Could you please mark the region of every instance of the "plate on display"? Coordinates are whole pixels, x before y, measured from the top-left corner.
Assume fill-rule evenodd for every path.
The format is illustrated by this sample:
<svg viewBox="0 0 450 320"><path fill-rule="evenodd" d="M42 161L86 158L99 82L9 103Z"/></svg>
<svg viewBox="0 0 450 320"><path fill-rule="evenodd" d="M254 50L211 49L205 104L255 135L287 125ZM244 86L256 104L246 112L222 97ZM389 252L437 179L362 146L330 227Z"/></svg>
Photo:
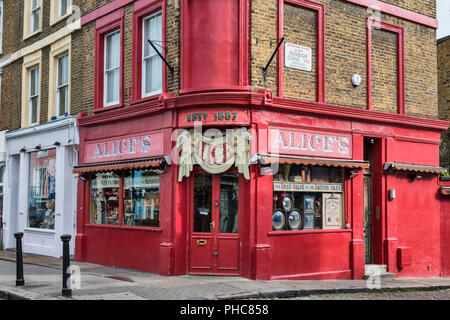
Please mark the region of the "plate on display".
<svg viewBox="0 0 450 320"><path fill-rule="evenodd" d="M299 210L295 209L289 214L288 219L288 223L290 230L300 230L303 226L303 216Z"/></svg>
<svg viewBox="0 0 450 320"><path fill-rule="evenodd" d="M282 200L281 205L282 203L282 208L288 213L292 211L293 207L293 198L289 195L287 195L283 197Z"/></svg>
<svg viewBox="0 0 450 320"><path fill-rule="evenodd" d="M280 210L276 210L273 215L273 219L272 217L273 223L273 228L276 232L277 231L283 230L286 222L286 218L284 212Z"/></svg>

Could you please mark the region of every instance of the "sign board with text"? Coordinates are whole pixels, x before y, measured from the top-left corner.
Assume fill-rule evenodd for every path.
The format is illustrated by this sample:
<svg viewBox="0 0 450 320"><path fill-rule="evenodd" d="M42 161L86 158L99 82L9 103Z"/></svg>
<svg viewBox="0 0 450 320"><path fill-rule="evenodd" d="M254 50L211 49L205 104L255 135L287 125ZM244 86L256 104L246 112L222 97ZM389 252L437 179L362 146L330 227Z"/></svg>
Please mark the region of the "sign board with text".
<svg viewBox="0 0 450 320"><path fill-rule="evenodd" d="M222 108L206 109L200 108L198 109L181 111L179 114L179 127L193 127L197 124L208 125L248 125L250 118L248 109L243 109L231 107L226 107Z"/></svg>
<svg viewBox="0 0 450 320"><path fill-rule="evenodd" d="M312 48L290 43L285 43L285 67L290 68L311 72L312 70Z"/></svg>

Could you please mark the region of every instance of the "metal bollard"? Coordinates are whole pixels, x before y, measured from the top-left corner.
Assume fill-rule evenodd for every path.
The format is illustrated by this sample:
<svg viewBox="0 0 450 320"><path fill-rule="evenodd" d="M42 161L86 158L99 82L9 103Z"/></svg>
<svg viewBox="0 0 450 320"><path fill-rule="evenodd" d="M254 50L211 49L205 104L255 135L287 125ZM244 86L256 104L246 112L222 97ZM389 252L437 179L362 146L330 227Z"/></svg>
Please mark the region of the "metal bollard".
<svg viewBox="0 0 450 320"><path fill-rule="evenodd" d="M62 296L69 297L73 296L72 295L72 290L68 288L67 284L67 280L70 278L70 274L67 271L70 265L69 244L69 243L71 239L71 235L61 235L61 239L63 242L63 281Z"/></svg>
<svg viewBox="0 0 450 320"><path fill-rule="evenodd" d="M23 286L25 282L24 283L23 268L22 245L22 239L24 234L22 232L14 233L14 237L16 238L16 286Z"/></svg>

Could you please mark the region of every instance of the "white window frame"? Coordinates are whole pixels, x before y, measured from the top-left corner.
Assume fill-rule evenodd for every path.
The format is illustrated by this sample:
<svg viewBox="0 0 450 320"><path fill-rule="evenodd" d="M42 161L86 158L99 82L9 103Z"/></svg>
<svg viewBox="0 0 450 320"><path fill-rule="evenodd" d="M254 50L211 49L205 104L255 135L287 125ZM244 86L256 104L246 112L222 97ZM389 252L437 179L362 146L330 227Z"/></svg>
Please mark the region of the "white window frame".
<svg viewBox="0 0 450 320"><path fill-rule="evenodd" d="M143 98L148 97L162 93L163 81L163 73L161 67L161 88L148 92L146 92L146 84L147 79L146 74L146 61L155 58L160 59L155 50L150 50L155 52L149 56L145 56L145 47L150 45L145 37L145 22L152 19L158 17L156 16L161 16L161 38L162 36L162 10L146 17L142 19L141 25L142 31L142 45L141 74L142 72L141 81L141 94ZM160 51L157 45L156 47L161 54L162 52L162 47ZM162 38L160 43L157 44L162 46ZM154 38L149 40L155 40Z"/></svg>
<svg viewBox="0 0 450 320"><path fill-rule="evenodd" d="M56 115L58 118L67 116L68 115L69 101L69 64L69 54L70 53L66 52L57 57L56 62ZM62 59L64 58L66 59L67 69L66 67L67 72L66 79L67 77L67 82L62 84L60 84L59 77L60 73L59 72L60 65L59 63L60 59ZM65 105L64 112L61 116L60 111L60 92L65 89L67 89L66 92L67 104Z"/></svg>
<svg viewBox="0 0 450 320"><path fill-rule="evenodd" d="M119 71L119 79L118 86L117 90L120 91L120 85L121 77L120 75L121 71L120 46L121 48L121 31L122 30L118 29L114 31L104 35L103 45L104 47L104 80L103 91L104 89L103 98L104 98L103 103L104 107L112 106L116 105L120 103L120 97L122 93L120 92L119 91L118 100L112 101L108 103L107 102L107 95L108 91L107 84L107 74L118 69ZM119 36L119 49L117 53L119 56L119 62L118 66L115 66L109 69L106 69L107 53L107 38L117 33Z"/></svg>
<svg viewBox="0 0 450 320"><path fill-rule="evenodd" d="M66 15L67 15L70 10L71 4L71 0L58 0L58 20ZM62 12L62 4L65 3L66 3L66 12Z"/></svg>
<svg viewBox="0 0 450 320"><path fill-rule="evenodd" d="M28 109L29 115L29 125L34 125L38 123L39 115L38 116L39 108L39 89L40 85L39 81L40 77L40 66L38 65L29 69L29 97L28 101L29 111ZM32 122L33 108L32 101L35 97L37 101L36 106L36 122ZM37 70L37 74L35 74L36 86L35 84L36 92L38 93L33 93L31 92L32 88L32 75L34 70Z"/></svg>
<svg viewBox="0 0 450 320"><path fill-rule="evenodd" d="M42 9L41 0L36 0L39 6L33 7L33 0L31 0L31 2L30 7L31 5L30 12L30 33L32 34L36 32L41 29L41 21ZM39 10L38 22L38 26L36 30L33 30L34 22L35 22L34 19L35 17L34 12L36 11Z"/></svg>

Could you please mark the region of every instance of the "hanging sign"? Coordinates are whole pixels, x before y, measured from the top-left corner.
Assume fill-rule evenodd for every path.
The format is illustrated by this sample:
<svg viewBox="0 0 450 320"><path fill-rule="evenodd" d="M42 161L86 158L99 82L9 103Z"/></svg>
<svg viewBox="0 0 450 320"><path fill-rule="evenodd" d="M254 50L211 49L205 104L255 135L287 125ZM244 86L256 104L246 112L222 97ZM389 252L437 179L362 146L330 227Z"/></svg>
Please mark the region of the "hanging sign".
<svg viewBox="0 0 450 320"><path fill-rule="evenodd" d="M107 162L156 156L163 154L163 132L158 132L156 133L152 133L135 136L123 137L99 141L86 144L85 151L85 163Z"/></svg>
<svg viewBox="0 0 450 320"><path fill-rule="evenodd" d="M311 72L312 70L312 48L303 46L297 44L289 43L285 42L285 67L290 68Z"/></svg>
<svg viewBox="0 0 450 320"><path fill-rule="evenodd" d="M331 158L337 158L352 159L352 142L351 135L347 135L330 133L324 133L311 131L279 128L270 127L269 130L269 152L273 154L281 154L301 156L309 156Z"/></svg>

